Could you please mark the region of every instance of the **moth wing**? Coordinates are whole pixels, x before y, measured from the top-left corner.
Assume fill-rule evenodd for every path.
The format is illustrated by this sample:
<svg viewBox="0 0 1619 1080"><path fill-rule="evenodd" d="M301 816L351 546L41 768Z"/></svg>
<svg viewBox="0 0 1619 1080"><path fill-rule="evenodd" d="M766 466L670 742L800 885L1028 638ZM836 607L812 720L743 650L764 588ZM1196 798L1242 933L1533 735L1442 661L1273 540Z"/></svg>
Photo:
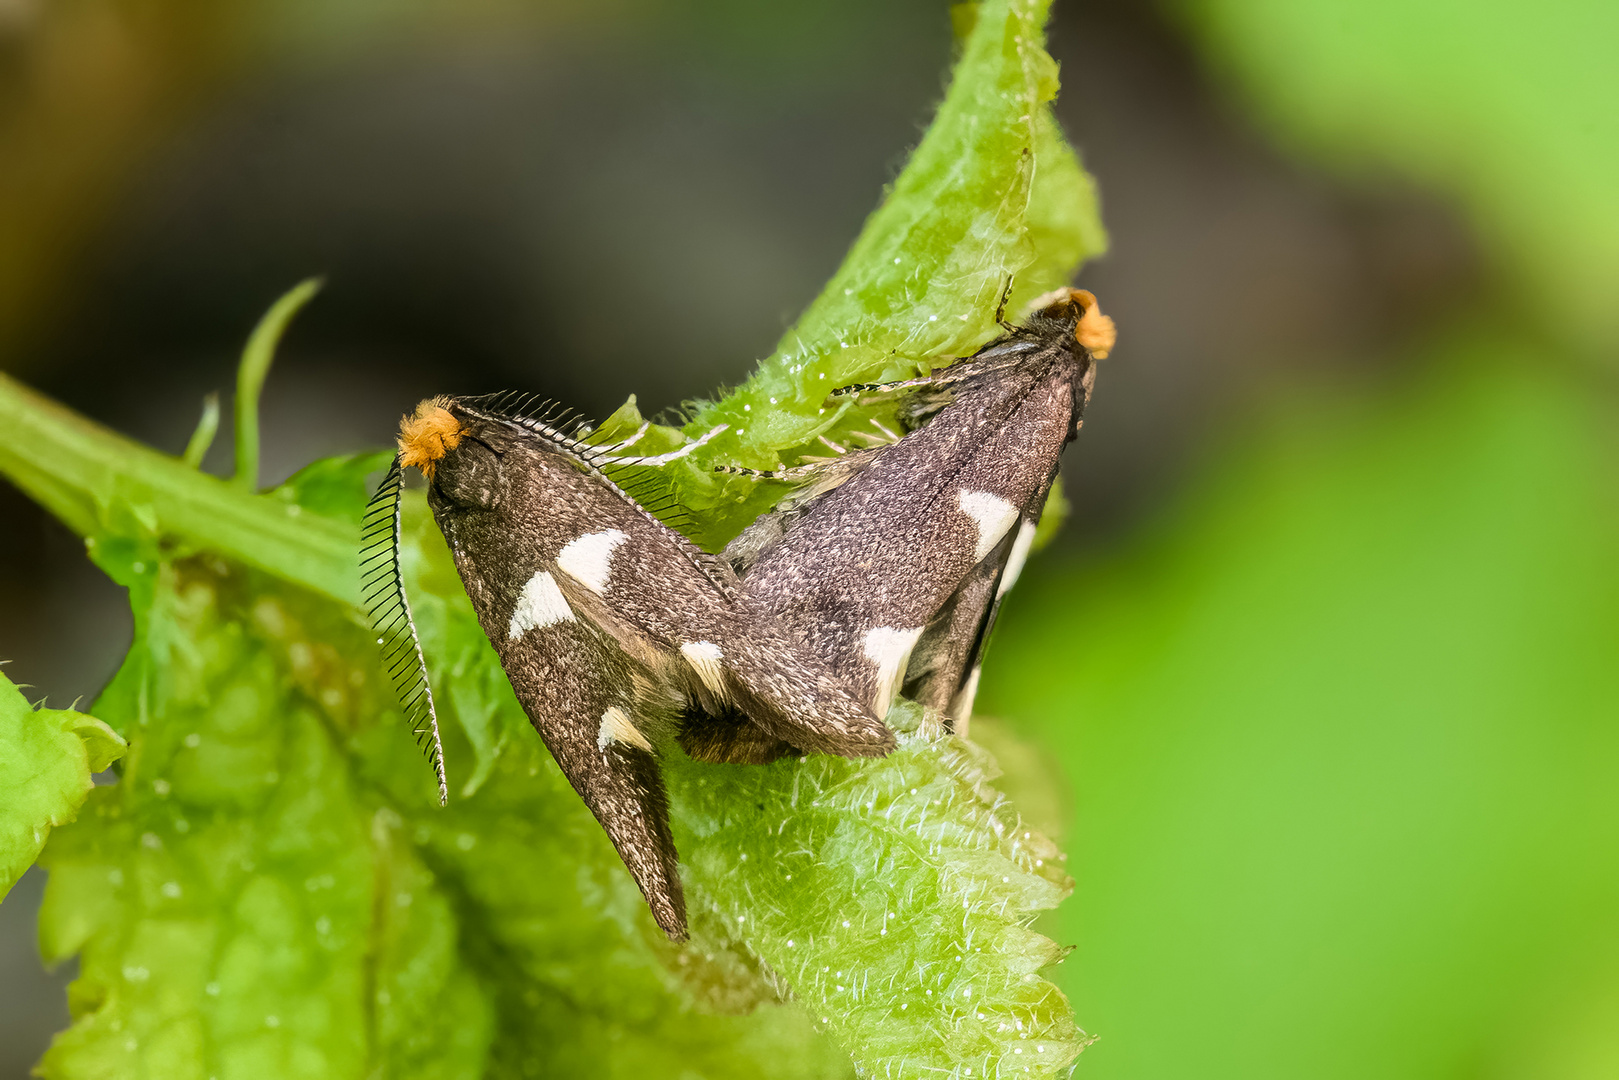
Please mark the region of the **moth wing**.
<svg viewBox="0 0 1619 1080"><path fill-rule="evenodd" d="M960 723L964 723L967 717L957 715L953 708L970 672L976 668L987 637L995 601L995 588L1001 569L985 561L974 568L919 638L908 665L903 695Z"/></svg>
<svg viewBox="0 0 1619 1080"><path fill-rule="evenodd" d="M765 609L756 607L749 635L734 638L725 662L733 680L731 692L748 717L767 736L803 750L854 758L886 755L896 747L895 736L882 720L886 709L878 710L856 693L855 688L816 658Z"/></svg>
<svg viewBox="0 0 1619 1080"><path fill-rule="evenodd" d="M907 676L915 681L914 694L908 680L907 693L941 712L964 734L971 717L985 651L1005 595L1017 581L1030 554L1041 516L1056 479L1059 453L1078 432L1094 384L1095 366L1085 357L1071 383L1059 378L1055 385L1047 385L1047 406L1035 409L1046 421L1061 415L1060 402L1072 403L1066 434L1061 439L1049 423L1029 426L1046 428L1045 438L1023 449L1048 458L1051 471L1021 506L1015 526L969 573L919 641L917 651L925 660Z"/></svg>
<svg viewBox="0 0 1619 1080"><path fill-rule="evenodd" d="M1010 423L959 471L958 502L965 515L975 518L976 530L963 531L958 544L975 535L984 540L982 517L989 517L985 507L995 504L1010 515L1016 498L1020 503L1007 529L966 573L921 634L906 675L905 694L942 713L963 732L969 722L983 656L1003 598L1020 575L1031 548L1042 511L1056 477L1058 455L1066 441L1070 422L1061 406L1070 393L1058 382L1027 398L1014 415L1028 410L1039 418L1026 426ZM998 468L996 464L1016 454L1031 462L1046 459L1048 471L1041 480L1024 470ZM997 485L1021 471L1024 478L1002 489Z"/></svg>
<svg viewBox="0 0 1619 1080"><path fill-rule="evenodd" d="M605 830L646 899L658 924L673 940L686 936L685 904L677 867L678 857L669 826L667 798L655 756L635 706L634 679L626 657L606 641L599 630L576 618L527 629L514 639L508 631L497 644L502 664L523 708L567 778Z"/></svg>
<svg viewBox="0 0 1619 1080"><path fill-rule="evenodd" d="M970 720L984 654L1005 595L1019 577L1032 545L1048 487L1021 517L1018 528L1008 534L992 553L976 565L924 632L915 649L904 689L904 695L947 716L956 730L964 733Z"/></svg>
<svg viewBox="0 0 1619 1080"><path fill-rule="evenodd" d="M737 579L723 560L693 558L697 553L676 533L650 517L624 516L617 523L625 539L614 543L610 560L578 559L564 550L545 575L564 612L599 631L602 639L658 682L697 704L714 721L707 725L690 715L682 740L689 753L704 760L758 763L775 759L794 748L849 757L880 756L895 748L894 736L875 713L767 611L736 593ZM738 713L750 724L736 723Z"/></svg>
<svg viewBox="0 0 1619 1080"><path fill-rule="evenodd" d="M970 712L972 674L988 636L1007 569L1020 561L1055 473L1059 453L1072 434L1084 369L1067 349L1054 345L997 358L986 368L975 361L952 370L948 401L924 425L880 453L864 471L806 505L778 540L764 550L746 578L748 591L815 644L819 653L871 697L874 710L883 711L895 692L908 688L946 715Z"/></svg>
<svg viewBox="0 0 1619 1080"><path fill-rule="evenodd" d="M812 512L815 505L827 495L852 479L868 468L887 447L877 446L847 453L843 456L771 472L761 472L730 467L719 470L794 484L792 488L772 509L761 515L727 544L720 556L739 574L744 574L772 548L799 519Z"/></svg>

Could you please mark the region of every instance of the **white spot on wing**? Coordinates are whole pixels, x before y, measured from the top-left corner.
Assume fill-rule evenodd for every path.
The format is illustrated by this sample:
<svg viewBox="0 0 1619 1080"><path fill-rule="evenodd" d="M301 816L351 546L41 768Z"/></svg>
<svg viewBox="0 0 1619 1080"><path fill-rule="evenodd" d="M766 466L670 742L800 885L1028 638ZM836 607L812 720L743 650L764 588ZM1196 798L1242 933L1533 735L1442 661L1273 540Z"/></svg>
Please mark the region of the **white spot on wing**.
<svg viewBox="0 0 1619 1080"><path fill-rule="evenodd" d="M727 694L724 670L720 662L723 657L723 651L715 644L707 640L683 643L680 648L681 654L699 677L710 692L721 698L725 698Z"/></svg>
<svg viewBox="0 0 1619 1080"><path fill-rule="evenodd" d="M1016 582L1024 567L1037 531L1037 522L1026 520L1022 525L1010 551L997 591L997 597L1004 595Z"/></svg>
<svg viewBox="0 0 1619 1080"><path fill-rule="evenodd" d="M583 535L565 545L557 556L557 566L594 593L602 594L609 580L612 557L617 547L627 539L627 534L617 528Z"/></svg>
<svg viewBox="0 0 1619 1080"><path fill-rule="evenodd" d="M900 686L913 648L926 627L903 629L879 627L867 632L863 642L863 653L877 669L876 687L872 700L872 707L878 718L886 715Z"/></svg>
<svg viewBox="0 0 1619 1080"><path fill-rule="evenodd" d="M598 733L598 748L603 751L614 741L637 747L650 752L653 748L646 737L634 724L629 715L617 706L611 706L603 713Z"/></svg>
<svg viewBox="0 0 1619 1080"><path fill-rule="evenodd" d="M950 702L947 712L954 722L953 731L958 735L966 738L981 674L981 666L975 665L967 679Z"/></svg>
<svg viewBox="0 0 1619 1080"><path fill-rule="evenodd" d="M574 619L574 615L551 575L543 570L535 573L522 590L510 621L509 638L515 640L531 629L542 628Z"/></svg>
<svg viewBox="0 0 1619 1080"><path fill-rule="evenodd" d="M962 489L958 493L958 502L961 510L973 519L979 530L973 560L975 564L983 559L999 543L1018 516L1017 508L1005 499L987 492Z"/></svg>

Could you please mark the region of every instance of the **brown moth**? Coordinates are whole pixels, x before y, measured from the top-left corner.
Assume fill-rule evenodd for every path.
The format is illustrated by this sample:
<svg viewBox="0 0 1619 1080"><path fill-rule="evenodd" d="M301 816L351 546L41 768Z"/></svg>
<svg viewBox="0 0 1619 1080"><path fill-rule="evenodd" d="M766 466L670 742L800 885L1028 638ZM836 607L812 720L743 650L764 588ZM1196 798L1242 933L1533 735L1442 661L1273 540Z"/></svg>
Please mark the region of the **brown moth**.
<svg viewBox="0 0 1619 1080"><path fill-rule="evenodd" d="M741 587L730 565L701 551L642 506L607 471L661 465L701 444L650 458L624 455L630 442L591 446L578 436L578 425L512 408L502 399L440 398L425 401L402 425L394 469L374 500L377 543L390 526L389 552L397 553L399 470L418 467L428 479L427 498L479 619L523 707L565 774L606 831L641 889L659 925L674 939L685 936L685 908L658 759L660 741L673 735L694 758L762 763L792 750L856 757L886 754L895 738L869 706ZM431 702L413 629L394 646L396 670L415 670L403 688L431 716ZM384 618L410 625L395 567L375 576Z"/></svg>
<svg viewBox="0 0 1619 1080"><path fill-rule="evenodd" d="M1026 321L972 355L926 377L890 384L847 387L836 393L914 392L899 413L910 433L889 445L866 449L805 469L758 475L808 479L807 486L732 542L725 554L744 575L745 593L806 640L818 658L849 681L876 714L883 716L899 693L943 713L963 732L971 714L983 651L1000 601L1022 570L1065 445L1075 437L1094 383L1094 360L1108 355L1116 329L1086 290L1062 289L1035 300Z"/></svg>

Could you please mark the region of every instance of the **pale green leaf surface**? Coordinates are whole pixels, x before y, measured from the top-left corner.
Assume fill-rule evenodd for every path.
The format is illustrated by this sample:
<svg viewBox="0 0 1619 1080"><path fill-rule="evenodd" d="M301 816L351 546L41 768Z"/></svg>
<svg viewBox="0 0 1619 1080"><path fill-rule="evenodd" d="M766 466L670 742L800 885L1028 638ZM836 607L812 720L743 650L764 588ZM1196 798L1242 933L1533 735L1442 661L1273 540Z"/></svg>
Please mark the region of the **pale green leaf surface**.
<svg viewBox="0 0 1619 1080"><path fill-rule="evenodd" d="M105 769L127 749L123 740L98 719L70 710L35 709L4 675L0 675L0 828L0 900L37 857L52 827L71 822L93 786L91 774Z"/></svg>
<svg viewBox="0 0 1619 1080"><path fill-rule="evenodd" d="M1072 1062L1089 1039L1075 1025L1067 1001L1038 971L1059 959L1057 945L1027 928L1037 912L1054 908L1072 887L1055 844L1026 825L989 784L995 769L982 751L923 719L919 707L906 703L889 717L902 730L899 749L878 765L822 756L758 767L686 765L673 773L673 796L687 879L726 937L746 942L792 989L809 1013L877 1075L897 1077L1053 1075Z"/></svg>

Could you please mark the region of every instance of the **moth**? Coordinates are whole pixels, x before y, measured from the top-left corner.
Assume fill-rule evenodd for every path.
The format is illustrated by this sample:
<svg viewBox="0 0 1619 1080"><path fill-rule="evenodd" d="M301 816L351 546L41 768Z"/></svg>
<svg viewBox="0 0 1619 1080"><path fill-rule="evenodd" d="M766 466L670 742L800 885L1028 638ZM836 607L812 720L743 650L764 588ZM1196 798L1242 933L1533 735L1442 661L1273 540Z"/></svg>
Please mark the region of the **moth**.
<svg viewBox="0 0 1619 1080"><path fill-rule="evenodd" d="M429 743L443 801L446 791L437 719L398 564L402 470L417 467L428 480L427 498L482 628L492 643L520 703L570 782L601 824L645 896L656 921L673 940L686 935L685 907L658 759L658 742L673 736L694 758L759 763L793 750L857 757L887 754L896 740L870 705L746 591L727 562L698 549L649 510L611 474L668 463L719 432L660 456L625 454L646 428L618 444L592 445L582 437L580 425L553 410L535 411L512 398L438 398L425 401L401 425L398 456L374 499L367 521L366 594L413 726Z"/></svg>
<svg viewBox="0 0 1619 1080"><path fill-rule="evenodd" d="M971 356L924 377L890 384L851 386L834 393L865 395L912 391L899 416L909 433L894 441L802 469L754 475L806 481L805 486L731 542L724 553L744 577L744 592L807 641L815 655L831 669L844 675L877 715L884 715L899 693L936 710L963 733L970 717L984 651L1002 596L1013 586L1026 560L1065 445L1076 436L1094 385L1096 359L1109 355L1116 331L1088 291L1064 288L1036 299L1026 320Z"/></svg>

